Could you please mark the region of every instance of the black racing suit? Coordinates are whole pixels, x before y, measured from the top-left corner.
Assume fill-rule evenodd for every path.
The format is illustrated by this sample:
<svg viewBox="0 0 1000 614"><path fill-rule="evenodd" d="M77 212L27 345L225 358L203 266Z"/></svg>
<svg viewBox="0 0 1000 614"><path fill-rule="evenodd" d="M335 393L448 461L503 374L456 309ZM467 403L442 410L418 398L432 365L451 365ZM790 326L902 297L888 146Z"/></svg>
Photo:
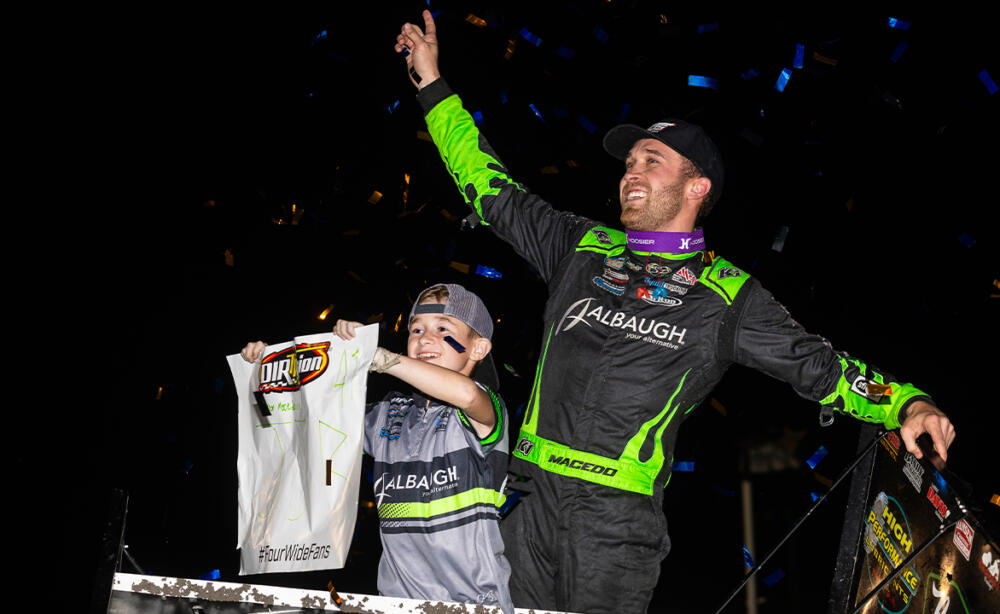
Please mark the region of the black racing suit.
<svg viewBox="0 0 1000 614"><path fill-rule="evenodd" d="M864 420L899 427L900 411L924 393L835 350L823 338L807 333L754 278L721 258L709 258L705 252L681 254L635 252L626 248L625 233L579 216L557 210L513 181L458 99L441 79L418 92L431 136L464 197L491 229L536 268L549 287L540 360L510 470L530 477L534 489L501 525L512 570L511 591L515 606L584 612L645 612L670 543L662 510L662 491L670 476L675 437L682 420L707 396L733 361L790 383L799 395Z"/></svg>

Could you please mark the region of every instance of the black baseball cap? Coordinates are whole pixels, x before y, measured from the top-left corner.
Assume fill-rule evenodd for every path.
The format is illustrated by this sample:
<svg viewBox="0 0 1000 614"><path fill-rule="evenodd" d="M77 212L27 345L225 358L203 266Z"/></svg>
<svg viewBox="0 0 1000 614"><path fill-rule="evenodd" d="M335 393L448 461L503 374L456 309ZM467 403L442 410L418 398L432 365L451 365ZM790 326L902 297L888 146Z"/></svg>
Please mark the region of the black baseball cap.
<svg viewBox="0 0 1000 614"><path fill-rule="evenodd" d="M724 177L724 168L720 153L714 142L710 139L701 126L679 119L669 118L658 122L645 129L633 124L625 124L617 126L608 131L603 140L604 149L614 157L624 161L636 142L646 138L659 140L693 163L700 172L712 182L712 191L716 201L721 193Z"/></svg>

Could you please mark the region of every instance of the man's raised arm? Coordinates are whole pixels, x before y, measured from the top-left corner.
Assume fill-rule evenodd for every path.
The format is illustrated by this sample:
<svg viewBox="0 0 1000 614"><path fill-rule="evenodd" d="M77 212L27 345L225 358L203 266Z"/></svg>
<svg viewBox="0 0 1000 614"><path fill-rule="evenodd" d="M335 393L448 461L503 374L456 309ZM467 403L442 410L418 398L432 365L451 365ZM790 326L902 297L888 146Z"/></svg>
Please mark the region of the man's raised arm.
<svg viewBox="0 0 1000 614"><path fill-rule="evenodd" d="M411 82L418 88L417 100L423 108L428 130L450 175L454 180L463 199L484 225L488 225L495 234L514 248L517 253L531 264L546 281L550 279L560 261L578 242L593 222L570 213L554 210L549 204L514 181L461 102L441 76L438 65L438 39L436 27L430 12L424 10L424 29L409 23L404 24L396 38L395 51L404 55Z"/></svg>

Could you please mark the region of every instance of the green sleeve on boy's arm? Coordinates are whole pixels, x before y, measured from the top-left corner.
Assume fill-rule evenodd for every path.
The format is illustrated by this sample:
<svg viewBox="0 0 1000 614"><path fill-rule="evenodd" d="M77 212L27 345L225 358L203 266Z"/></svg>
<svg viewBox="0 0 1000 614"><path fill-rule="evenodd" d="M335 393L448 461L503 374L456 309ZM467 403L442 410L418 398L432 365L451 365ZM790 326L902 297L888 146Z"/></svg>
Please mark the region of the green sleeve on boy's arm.
<svg viewBox="0 0 1000 614"><path fill-rule="evenodd" d="M905 417L905 409L915 401L920 400L933 404L932 400L927 394L908 383L895 381L891 375L880 373L859 360L841 355L840 360L842 374L836 384L836 389L820 401L821 404L867 422L881 423L891 430L901 427L901 413Z"/></svg>
<svg viewBox="0 0 1000 614"><path fill-rule="evenodd" d="M490 433L483 437L479 437L480 444L484 446L495 444L503 432L504 408L502 400L490 389L484 386L480 385L490 396L495 416L495 423ZM457 414L464 425L475 434L475 430L463 412L456 408Z"/></svg>

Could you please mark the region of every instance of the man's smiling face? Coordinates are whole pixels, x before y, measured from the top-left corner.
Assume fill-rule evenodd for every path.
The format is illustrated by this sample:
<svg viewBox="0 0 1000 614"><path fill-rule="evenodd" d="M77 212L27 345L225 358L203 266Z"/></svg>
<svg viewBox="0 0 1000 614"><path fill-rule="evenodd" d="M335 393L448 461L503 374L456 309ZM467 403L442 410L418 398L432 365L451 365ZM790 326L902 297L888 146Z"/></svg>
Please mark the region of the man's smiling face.
<svg viewBox="0 0 1000 614"><path fill-rule="evenodd" d="M620 220L626 229L637 231L650 231L665 230L666 225L676 217L681 208L685 183L688 178L683 171L685 159L675 151L657 139L641 139L634 144L625 160L625 172L620 182L620 195L622 210Z"/></svg>

